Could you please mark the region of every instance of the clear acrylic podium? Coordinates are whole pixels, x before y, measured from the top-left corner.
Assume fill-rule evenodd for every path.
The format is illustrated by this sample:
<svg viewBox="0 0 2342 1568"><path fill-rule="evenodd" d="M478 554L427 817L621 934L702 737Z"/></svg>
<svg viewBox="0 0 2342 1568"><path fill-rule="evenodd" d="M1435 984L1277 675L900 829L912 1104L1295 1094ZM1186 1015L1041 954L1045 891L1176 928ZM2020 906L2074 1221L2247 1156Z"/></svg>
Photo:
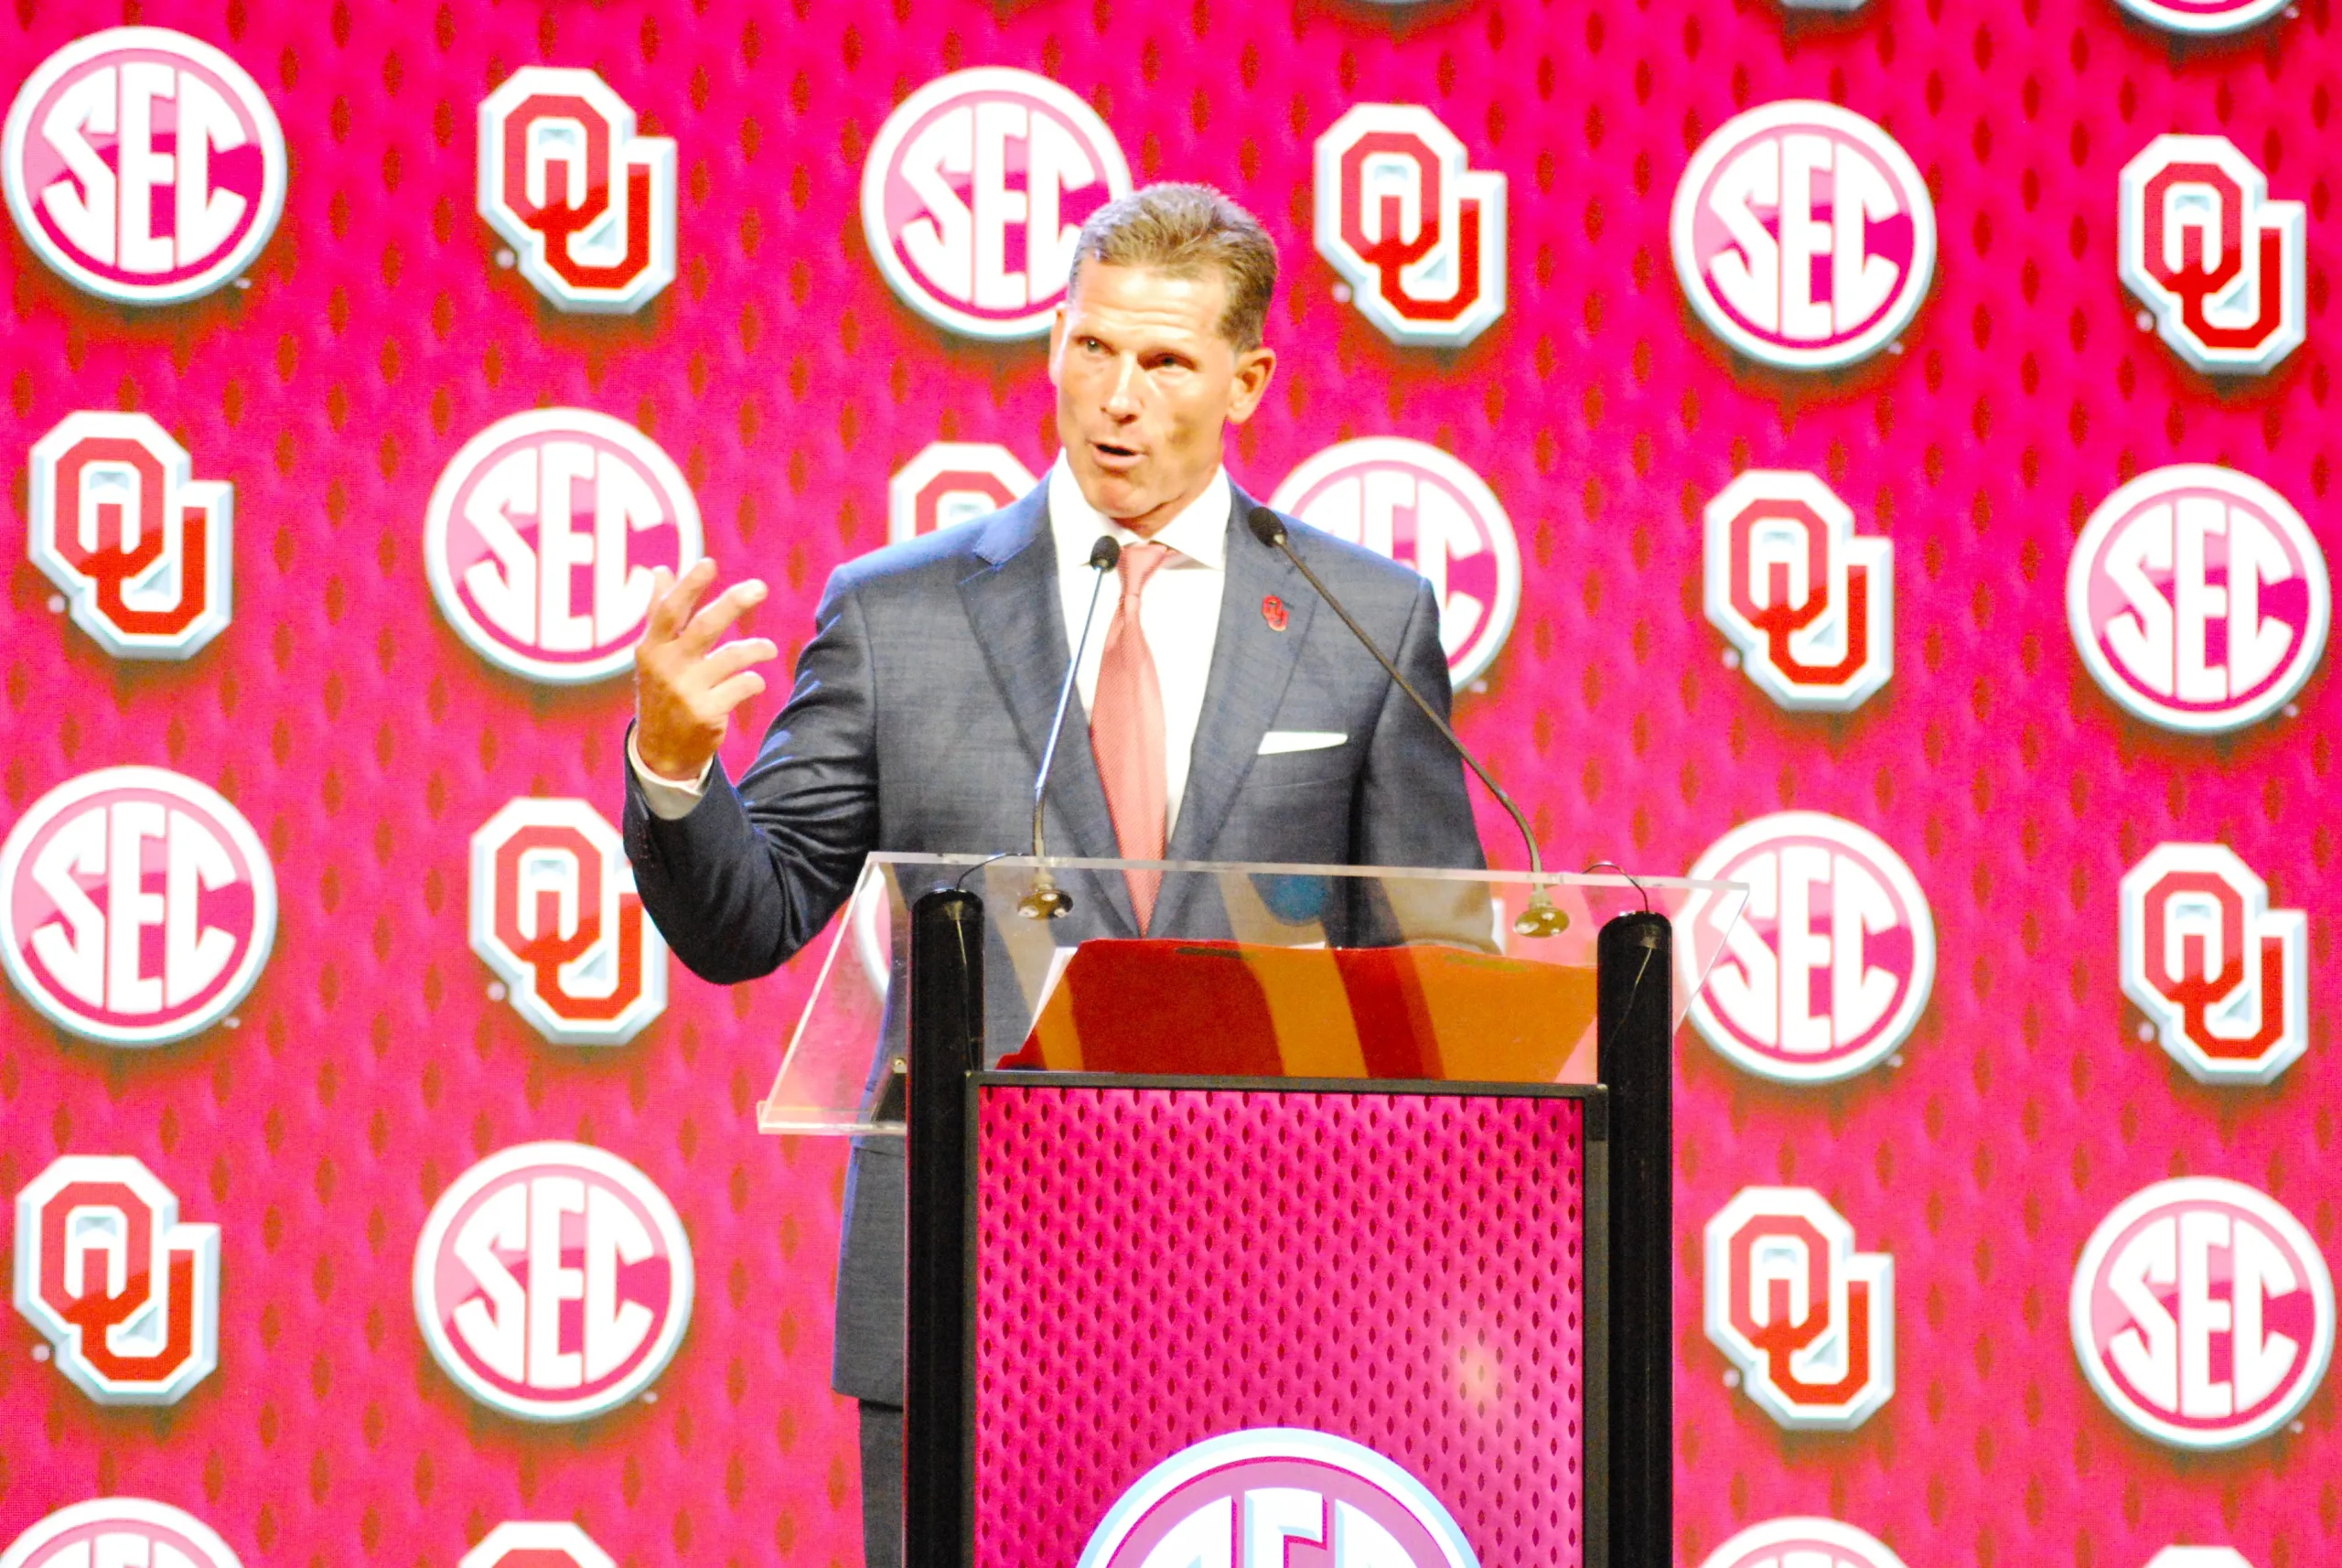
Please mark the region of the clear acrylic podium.
<svg viewBox="0 0 2342 1568"><path fill-rule="evenodd" d="M1486 1557L1651 1568L1671 1556L1671 1200L1669 1095L1672 1032L1746 901L1741 885L1666 878L1368 868L874 854L846 907L759 1121L766 1132L904 1141L908 1165L905 1563L1124 1568L1150 1559L1129 1534L1133 1484L1168 1452L1240 1427L1369 1435L1480 1534ZM1133 938L1126 872L1163 875L1148 933ZM1485 1387L1454 1375L1455 1358L1481 1368Z"/></svg>

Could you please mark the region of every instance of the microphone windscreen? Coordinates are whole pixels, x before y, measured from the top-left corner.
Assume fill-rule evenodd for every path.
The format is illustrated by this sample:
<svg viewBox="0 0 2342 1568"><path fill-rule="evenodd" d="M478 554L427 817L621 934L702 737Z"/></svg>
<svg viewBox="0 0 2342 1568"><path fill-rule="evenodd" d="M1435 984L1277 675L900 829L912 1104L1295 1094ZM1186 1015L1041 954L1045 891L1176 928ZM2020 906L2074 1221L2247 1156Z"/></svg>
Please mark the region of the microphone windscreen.
<svg viewBox="0 0 2342 1568"><path fill-rule="evenodd" d="M1092 569L1110 570L1117 566L1122 546L1110 535L1101 535L1093 544L1088 564Z"/></svg>
<svg viewBox="0 0 2342 1568"><path fill-rule="evenodd" d="M1284 542L1285 530L1282 521L1273 511L1265 506L1255 505L1247 515L1247 526L1257 540L1267 547L1277 548Z"/></svg>

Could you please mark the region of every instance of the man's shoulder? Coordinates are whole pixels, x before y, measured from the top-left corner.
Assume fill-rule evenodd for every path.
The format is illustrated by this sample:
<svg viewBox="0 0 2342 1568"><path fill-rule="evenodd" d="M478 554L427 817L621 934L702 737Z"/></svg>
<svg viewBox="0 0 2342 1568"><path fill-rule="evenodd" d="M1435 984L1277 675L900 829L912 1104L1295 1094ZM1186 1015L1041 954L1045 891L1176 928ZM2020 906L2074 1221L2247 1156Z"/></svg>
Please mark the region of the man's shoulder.
<svg viewBox="0 0 2342 1568"><path fill-rule="evenodd" d="M996 564L1046 532L1046 510L1037 489L999 510L881 548L839 565L831 580L829 597L851 593L866 600L953 589L973 573Z"/></svg>

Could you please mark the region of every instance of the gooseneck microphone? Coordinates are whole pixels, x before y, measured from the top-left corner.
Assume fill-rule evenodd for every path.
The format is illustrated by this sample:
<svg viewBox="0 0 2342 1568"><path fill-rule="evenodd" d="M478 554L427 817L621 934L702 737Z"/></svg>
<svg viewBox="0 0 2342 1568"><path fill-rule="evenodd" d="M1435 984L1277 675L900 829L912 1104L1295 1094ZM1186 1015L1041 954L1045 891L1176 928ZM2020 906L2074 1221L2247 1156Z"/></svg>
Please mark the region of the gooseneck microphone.
<svg viewBox="0 0 2342 1568"><path fill-rule="evenodd" d="M1031 854L1036 861L1045 858L1044 821L1046 792L1057 750L1106 576L1117 567L1122 548L1111 535L1101 535L1093 544L1087 564L1095 574L1088 606L1059 693L1053 719L1033 789ZM1029 918L1058 918L1073 908L1072 897L1057 886L1045 865L1037 867L1032 887L1018 902L1019 912Z"/></svg>
<svg viewBox="0 0 2342 1568"><path fill-rule="evenodd" d="M1262 544L1280 551L1451 746L1511 818L1526 845L1531 869L1531 896L1527 906L1512 925L1515 931L1524 936L1547 937L1560 934L1570 924L1567 914L1552 903L1546 889L1540 849L1528 821L1515 802L1458 736L1448 721L1429 703L1292 546L1283 521L1267 507L1255 504L1246 517L1247 528Z"/></svg>

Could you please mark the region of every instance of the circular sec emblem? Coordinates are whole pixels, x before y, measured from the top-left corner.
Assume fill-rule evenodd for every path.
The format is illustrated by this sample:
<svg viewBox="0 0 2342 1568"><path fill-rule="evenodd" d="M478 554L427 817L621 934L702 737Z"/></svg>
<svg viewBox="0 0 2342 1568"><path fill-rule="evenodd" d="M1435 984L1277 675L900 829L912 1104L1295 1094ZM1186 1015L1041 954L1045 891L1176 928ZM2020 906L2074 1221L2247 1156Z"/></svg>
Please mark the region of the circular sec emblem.
<svg viewBox="0 0 2342 1568"><path fill-rule="evenodd" d="M579 1421L610 1411L645 1391L670 1361L687 1326L694 1289L688 1238L666 1197L633 1165L596 1147L548 1141L516 1146L491 1155L460 1176L435 1203L417 1244L413 1283L414 1307L426 1345L445 1373L473 1398L509 1415L545 1423Z"/></svg>
<svg viewBox="0 0 2342 1568"><path fill-rule="evenodd" d="M2263 718L2294 698L2322 658L2330 619L2330 584L2321 547L2297 511L2277 492L2255 478L2218 466L2190 464L2154 469L2120 488L2093 511L2070 556L2067 587L2068 626L2085 667L2103 692L2132 715L2168 730L2204 735L2235 730Z"/></svg>
<svg viewBox="0 0 2342 1568"><path fill-rule="evenodd" d="M2122 1202L2093 1230L2076 1268L2069 1303L2070 1333L2090 1386L2122 1421L2146 1436L2185 1450L2229 1449L2254 1442L2291 1423L2315 1392L2328 1365L2336 1327L2331 1275L2311 1236L2288 1211L2257 1189L2220 1177L2184 1177L2155 1183Z"/></svg>
<svg viewBox="0 0 2342 1568"><path fill-rule="evenodd" d="M1764 363L1790 369L1821 369L1857 363L1902 333L1927 295L1937 239L1931 199L1917 169L1897 144L1870 120L1823 102L1788 101L1754 108L1726 122L1697 150L1677 188L1671 221L1671 246L1679 280L1696 314L1731 348Z"/></svg>
<svg viewBox="0 0 2342 1568"><path fill-rule="evenodd" d="M1690 878L1743 883L1749 890L1745 910L1728 930L1702 986L1691 941L1678 946L1682 984L1694 994L1689 1013L1703 1038L1734 1064L1762 1078L1798 1083L1831 1082L1854 1076L1885 1059L1907 1039L1928 1004L1935 970L1935 936L1929 905L1906 862L1879 837L1855 823L1821 812L1788 811L1758 818L1725 834L1697 859ZM1714 921L1721 911L1703 908L1688 918Z"/></svg>
<svg viewBox="0 0 2342 1568"><path fill-rule="evenodd" d="M28 245L52 269L84 292L137 306L173 303L209 295L244 270L269 241L283 209L288 171L279 120L256 84L236 61L199 39L160 27L127 27L95 33L69 44L44 61L18 90L0 136L0 177L11 215Z"/></svg>
<svg viewBox="0 0 2342 1568"><path fill-rule="evenodd" d="M647 620L655 566L679 575L703 554L702 524L696 503L680 471L659 446L631 426L597 412L556 407L506 417L468 440L441 475L428 502L424 546L427 574L438 606L463 641L491 663L530 681L561 685L602 680L626 669Z"/></svg>
<svg viewBox="0 0 2342 1568"><path fill-rule="evenodd" d="M1478 1561L1454 1519L1421 1483L1391 1460L1355 1442L1305 1429L1262 1428L1227 1434L1192 1445L1158 1464L1117 1501L1093 1533L1076 1568L1150 1568L1150 1564L1230 1562L1230 1542L1243 1541L1239 1563L1284 1563L1292 1543L1321 1548L1308 1556L1338 1564L1372 1564L1376 1568L1477 1568Z"/></svg>
<svg viewBox="0 0 2342 1568"><path fill-rule="evenodd" d="M2118 0L2123 10L2137 18L2171 32L2199 36L2227 34L2252 27L2285 9L2294 0Z"/></svg>
<svg viewBox="0 0 2342 1568"><path fill-rule="evenodd" d="M37 1521L0 1554L0 1568L90 1568L90 1564L153 1564L159 1568L241 1568L237 1556L210 1528L184 1511L161 1503L133 1498L107 1498L74 1504Z"/></svg>
<svg viewBox="0 0 2342 1568"><path fill-rule="evenodd" d="M986 67L959 71L931 81L902 102L883 124L864 166L860 200L865 241L889 286L913 311L949 331L990 340L1045 335L1065 290L1080 223L1097 208L1133 191L1127 163L1108 127L1081 98L1046 78L1015 69Z"/></svg>
<svg viewBox="0 0 2342 1568"><path fill-rule="evenodd" d="M1859 1529L1826 1518L1783 1517L1756 1524L1728 1539L1704 1560L1701 1568L1905 1568L1902 1560L1884 1544Z"/></svg>
<svg viewBox="0 0 2342 1568"><path fill-rule="evenodd" d="M1341 442L1304 461L1276 489L1270 507L1411 567L1428 580L1441 607L1441 639L1449 660L1451 682L1459 688L1486 671L1504 644L1516 618L1522 575L1516 536L1509 517L1486 483L1469 467L1435 446L1407 438L1384 436Z"/></svg>
<svg viewBox="0 0 2342 1568"><path fill-rule="evenodd" d="M268 855L242 813L209 787L165 768L128 766L98 770L59 785L38 800L0 844L0 959L21 994L48 1020L74 1035L118 1047L151 1047L187 1038L224 1018L248 993L270 955L276 919L276 892Z"/></svg>

